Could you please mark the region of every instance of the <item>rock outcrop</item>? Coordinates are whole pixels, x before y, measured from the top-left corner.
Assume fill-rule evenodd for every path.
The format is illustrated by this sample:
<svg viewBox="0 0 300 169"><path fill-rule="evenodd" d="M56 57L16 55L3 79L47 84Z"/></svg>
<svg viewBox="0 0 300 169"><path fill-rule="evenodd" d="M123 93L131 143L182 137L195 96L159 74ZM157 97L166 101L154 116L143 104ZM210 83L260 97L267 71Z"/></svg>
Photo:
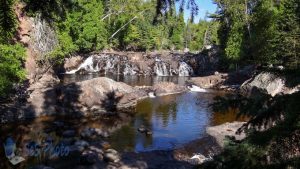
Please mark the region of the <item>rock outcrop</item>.
<svg viewBox="0 0 300 169"><path fill-rule="evenodd" d="M225 82L228 77L228 74L222 73L217 73L214 75L207 76L201 77L195 77L190 79L189 82L189 83L193 84L202 88L213 88L221 85Z"/></svg>
<svg viewBox="0 0 300 169"><path fill-rule="evenodd" d="M283 92L285 88L285 79L272 73L267 72L263 72L259 74L250 79L243 83L240 89L242 93L248 96L250 96L252 92L255 88L263 91L272 96L274 96L278 94Z"/></svg>
<svg viewBox="0 0 300 169"><path fill-rule="evenodd" d="M59 80L49 74L45 74L40 80L29 88L30 92L28 100L28 104L31 108L34 116L47 115L52 115L56 114L61 115L90 115L107 113L112 114L119 111L126 112L132 112L137 103L138 100L148 97L148 92L154 92L156 96L178 93L186 91L186 87L177 85L173 83L167 82L159 83L153 86L139 87L133 87L121 82L117 82L111 79L104 77L95 78L93 79L64 85L59 83Z"/></svg>

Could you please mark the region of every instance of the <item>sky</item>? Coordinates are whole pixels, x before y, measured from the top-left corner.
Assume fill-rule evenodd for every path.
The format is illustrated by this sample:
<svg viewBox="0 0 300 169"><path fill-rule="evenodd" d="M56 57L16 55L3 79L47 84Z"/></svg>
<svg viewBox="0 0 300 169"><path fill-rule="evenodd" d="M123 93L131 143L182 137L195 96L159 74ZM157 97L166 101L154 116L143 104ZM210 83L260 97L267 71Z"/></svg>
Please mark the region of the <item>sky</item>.
<svg viewBox="0 0 300 169"><path fill-rule="evenodd" d="M217 5L213 3L213 0L196 0L197 5L198 3L199 10L198 15L195 17L194 22L198 23L199 19L204 19L205 17L206 12L213 13L216 11L217 7ZM187 21L190 17L190 10L185 8L184 15L185 21ZM177 5L176 4L177 10L179 5Z"/></svg>

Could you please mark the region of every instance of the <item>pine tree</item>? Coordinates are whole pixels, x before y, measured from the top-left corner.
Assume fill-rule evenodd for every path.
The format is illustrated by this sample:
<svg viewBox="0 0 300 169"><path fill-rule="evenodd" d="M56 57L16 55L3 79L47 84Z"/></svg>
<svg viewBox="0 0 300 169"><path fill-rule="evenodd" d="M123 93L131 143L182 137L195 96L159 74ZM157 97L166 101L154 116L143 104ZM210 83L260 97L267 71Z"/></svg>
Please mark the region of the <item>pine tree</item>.
<svg viewBox="0 0 300 169"><path fill-rule="evenodd" d="M14 6L15 0L1 0L0 3L0 43L9 43L9 42L13 37L17 29L17 20L16 15L14 11Z"/></svg>

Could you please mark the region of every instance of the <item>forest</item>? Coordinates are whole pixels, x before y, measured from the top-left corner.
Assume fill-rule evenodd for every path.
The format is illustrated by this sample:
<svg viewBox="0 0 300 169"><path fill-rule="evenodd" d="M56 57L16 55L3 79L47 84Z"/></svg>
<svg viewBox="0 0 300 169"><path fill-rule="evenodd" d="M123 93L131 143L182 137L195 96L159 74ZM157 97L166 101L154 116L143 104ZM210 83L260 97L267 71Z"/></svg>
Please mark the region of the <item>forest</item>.
<svg viewBox="0 0 300 169"><path fill-rule="evenodd" d="M299 83L300 63L300 0L212 0L218 7L215 13L207 13L206 18L195 22L194 18L199 9L195 0L78 0L23 0L27 4L24 10L28 16L35 16L39 15L47 21L55 31L58 38L58 43L53 51L49 52L43 59L55 64L61 63L64 59L74 55L106 50L125 51L183 51L187 49L192 53L203 52L206 46L215 46L219 47L220 70L225 72L236 71L247 65L255 65L261 68L287 77L292 86ZM299 92L289 95L278 95L274 97L267 95L262 95L251 98L245 98L240 95L232 95L217 98L213 108L220 110L230 107L240 108L240 115L248 115L251 119L243 129L249 133L249 137L244 142L240 143L231 140L223 153L217 156L213 161L206 163L198 168L296 168L300 166L299 155L290 152L300 147L299 135L300 121ZM26 56L26 46L18 42L17 34L19 21L15 12L15 7L21 0L1 0L0 6L0 99L5 100L17 84L22 83L26 78L24 63ZM271 163L265 160L267 156L271 156L277 153L278 161ZM258 128L268 125L274 123L270 130L263 132L258 132ZM192 13L189 19L185 21L184 14L189 9ZM276 144L284 147L287 152L276 151ZM285 153L290 154L289 158L280 154ZM284 70L278 71L278 67Z"/></svg>

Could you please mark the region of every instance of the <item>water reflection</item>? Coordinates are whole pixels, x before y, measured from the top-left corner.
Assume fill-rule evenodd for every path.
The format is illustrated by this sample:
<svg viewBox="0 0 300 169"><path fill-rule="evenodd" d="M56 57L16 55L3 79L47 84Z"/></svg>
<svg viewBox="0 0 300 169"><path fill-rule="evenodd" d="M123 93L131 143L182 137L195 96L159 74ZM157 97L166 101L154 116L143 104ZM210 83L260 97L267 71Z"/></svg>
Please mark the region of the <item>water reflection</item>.
<svg viewBox="0 0 300 169"><path fill-rule="evenodd" d="M146 99L140 102L137 106L136 111L137 113L132 123L120 130L114 133L112 137L108 140L112 143L113 147L121 151L136 151L138 152L156 150L166 150L175 148L189 142L206 136L206 127L210 125L216 125L228 122L236 121L236 112L232 111L227 113L213 113L209 106L212 102L214 97L218 95L222 95L222 93L214 92L210 92L206 93L186 93ZM153 135L148 136L136 130L142 125L143 125L153 131Z"/></svg>

